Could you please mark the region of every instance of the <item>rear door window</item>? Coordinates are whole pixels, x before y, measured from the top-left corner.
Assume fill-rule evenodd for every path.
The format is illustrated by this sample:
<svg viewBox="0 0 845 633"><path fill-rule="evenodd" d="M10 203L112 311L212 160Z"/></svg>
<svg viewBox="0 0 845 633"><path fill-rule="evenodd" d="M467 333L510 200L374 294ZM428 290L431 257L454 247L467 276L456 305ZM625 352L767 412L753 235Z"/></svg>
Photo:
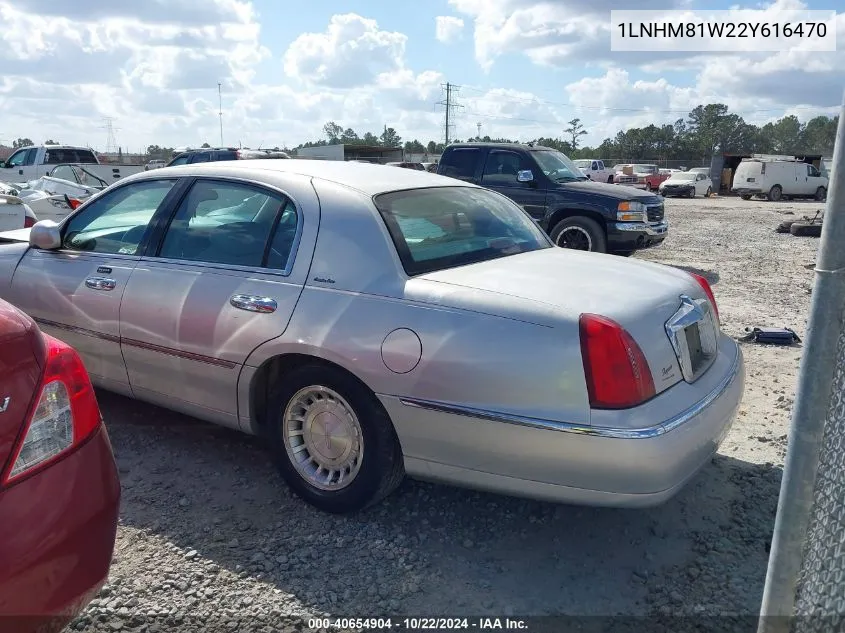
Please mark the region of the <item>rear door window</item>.
<svg viewBox="0 0 845 633"><path fill-rule="evenodd" d="M440 163L441 167L439 173L446 176L467 181L474 181L481 158L482 150L477 148L458 148L446 153L445 157L441 159Z"/></svg>

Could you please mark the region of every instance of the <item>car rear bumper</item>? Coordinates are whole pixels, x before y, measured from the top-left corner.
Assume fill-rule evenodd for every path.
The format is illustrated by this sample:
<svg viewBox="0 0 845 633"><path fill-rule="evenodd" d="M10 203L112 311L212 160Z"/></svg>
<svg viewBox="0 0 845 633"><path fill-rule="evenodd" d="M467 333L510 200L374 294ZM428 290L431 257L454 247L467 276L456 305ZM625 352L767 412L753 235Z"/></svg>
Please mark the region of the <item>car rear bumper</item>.
<svg viewBox="0 0 845 633"><path fill-rule="evenodd" d="M745 372L742 352L730 339L721 342L722 351L710 370L694 384L678 384L637 409L623 412L594 412L592 425L568 425L554 421L530 419L405 398L381 397L394 423L405 454L406 471L412 476L500 493L568 503L623 507L644 507L658 505L675 495L713 456L731 427L744 390ZM619 420L622 415L628 424L599 428L595 423ZM662 423L640 426L638 421L664 419ZM694 402L678 411L674 408L680 402Z"/></svg>
<svg viewBox="0 0 845 633"><path fill-rule="evenodd" d="M607 230L607 246L609 252L638 250L656 246L662 243L668 235L669 227L668 221L664 220L659 222L646 223L638 222L622 222L608 223Z"/></svg>
<svg viewBox="0 0 845 633"><path fill-rule="evenodd" d="M40 629L59 630L82 610L99 591L107 577L114 547L119 510L120 486L115 462L106 428L102 426L91 438L71 454L40 472L0 492L0 561L0 633L24 633Z"/></svg>

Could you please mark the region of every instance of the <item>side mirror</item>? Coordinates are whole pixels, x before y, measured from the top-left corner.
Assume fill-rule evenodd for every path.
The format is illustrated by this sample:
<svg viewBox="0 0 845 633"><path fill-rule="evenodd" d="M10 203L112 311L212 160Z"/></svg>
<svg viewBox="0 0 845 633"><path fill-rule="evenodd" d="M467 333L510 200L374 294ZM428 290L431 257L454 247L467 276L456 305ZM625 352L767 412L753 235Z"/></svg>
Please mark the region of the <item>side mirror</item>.
<svg viewBox="0 0 845 633"><path fill-rule="evenodd" d="M53 250L58 249L61 245L61 233L59 225L54 221L49 219L36 222L30 230L29 239L29 246L44 250Z"/></svg>
<svg viewBox="0 0 845 633"><path fill-rule="evenodd" d="M534 179L533 172L530 170L520 170L517 174L517 182L532 182Z"/></svg>

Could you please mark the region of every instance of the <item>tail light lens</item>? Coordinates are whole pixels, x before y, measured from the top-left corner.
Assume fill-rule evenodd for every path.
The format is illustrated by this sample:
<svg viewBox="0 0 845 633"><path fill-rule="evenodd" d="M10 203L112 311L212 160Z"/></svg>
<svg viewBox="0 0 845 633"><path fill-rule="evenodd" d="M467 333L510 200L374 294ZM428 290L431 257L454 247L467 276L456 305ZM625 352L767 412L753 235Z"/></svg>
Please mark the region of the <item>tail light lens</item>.
<svg viewBox="0 0 845 633"><path fill-rule="evenodd" d="M593 314L582 314L579 323L582 358L591 408L600 409L623 409L636 406L652 398L656 393L649 365L640 348L628 332L617 323L609 318Z"/></svg>
<svg viewBox="0 0 845 633"><path fill-rule="evenodd" d="M694 279L698 282L707 296L713 308L717 323L719 320L719 311L711 285L705 277L694 273L690 273Z"/></svg>
<svg viewBox="0 0 845 633"><path fill-rule="evenodd" d="M30 475L61 458L92 435L101 423L100 411L90 379L81 359L72 347L48 335L44 335L47 351L47 359L42 383L36 404L23 428L23 433L15 450L8 470L2 480L2 484L8 484L22 477Z"/></svg>
<svg viewBox="0 0 845 633"><path fill-rule="evenodd" d="M66 193L65 195L65 200L69 207L73 210L80 206L81 200L69 197Z"/></svg>
<svg viewBox="0 0 845 633"><path fill-rule="evenodd" d="M24 228L31 228L36 222L35 218L32 217L27 215L24 219Z"/></svg>

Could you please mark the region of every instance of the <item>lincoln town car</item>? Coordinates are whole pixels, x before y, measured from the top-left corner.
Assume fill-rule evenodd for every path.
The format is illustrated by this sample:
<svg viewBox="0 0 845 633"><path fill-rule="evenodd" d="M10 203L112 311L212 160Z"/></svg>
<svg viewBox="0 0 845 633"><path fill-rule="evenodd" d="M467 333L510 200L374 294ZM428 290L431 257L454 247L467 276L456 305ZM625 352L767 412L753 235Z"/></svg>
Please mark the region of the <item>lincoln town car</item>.
<svg viewBox="0 0 845 633"><path fill-rule="evenodd" d="M731 426L744 389L744 360L736 342L721 331L717 304L708 280L674 267L557 247L519 204L493 190L437 174L362 163L261 159L175 166L131 175L89 198L59 224L48 220L0 235L0 296L30 315L46 333L76 348L96 386L261 437L290 488L306 501L327 512L352 512L380 501L408 476L512 495L588 505L643 507L667 501L708 463Z"/></svg>

